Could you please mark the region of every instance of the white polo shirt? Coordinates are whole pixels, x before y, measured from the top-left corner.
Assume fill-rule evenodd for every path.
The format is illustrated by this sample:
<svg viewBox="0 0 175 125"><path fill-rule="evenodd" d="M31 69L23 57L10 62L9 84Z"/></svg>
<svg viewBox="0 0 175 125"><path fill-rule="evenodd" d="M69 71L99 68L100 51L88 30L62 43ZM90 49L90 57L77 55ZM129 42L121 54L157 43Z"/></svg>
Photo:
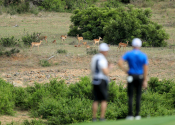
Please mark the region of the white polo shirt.
<svg viewBox="0 0 175 125"><path fill-rule="evenodd" d="M102 79L107 81L108 83L109 79L108 76L105 75L102 70L103 69L108 67L108 62L104 55L100 53L97 54L92 57L91 64L91 70L93 79L99 79L99 83L98 81L96 82L91 82L96 85L100 84L100 80Z"/></svg>

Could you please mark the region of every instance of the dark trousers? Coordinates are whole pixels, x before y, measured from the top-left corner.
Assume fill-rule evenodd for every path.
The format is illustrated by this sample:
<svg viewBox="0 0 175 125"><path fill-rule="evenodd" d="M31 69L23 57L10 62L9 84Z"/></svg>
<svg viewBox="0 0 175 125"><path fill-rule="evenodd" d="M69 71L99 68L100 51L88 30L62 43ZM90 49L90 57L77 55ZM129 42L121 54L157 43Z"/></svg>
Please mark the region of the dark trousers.
<svg viewBox="0 0 175 125"><path fill-rule="evenodd" d="M128 111L128 116L133 116L132 107L133 109L132 105L133 101L133 95L135 91L136 95L136 112L135 116L138 116L140 111L140 106L141 96L141 92L143 81L143 75L128 75L133 77L133 80L129 82L128 83L128 95L129 99L128 101L128 105L129 109L128 107L129 113Z"/></svg>

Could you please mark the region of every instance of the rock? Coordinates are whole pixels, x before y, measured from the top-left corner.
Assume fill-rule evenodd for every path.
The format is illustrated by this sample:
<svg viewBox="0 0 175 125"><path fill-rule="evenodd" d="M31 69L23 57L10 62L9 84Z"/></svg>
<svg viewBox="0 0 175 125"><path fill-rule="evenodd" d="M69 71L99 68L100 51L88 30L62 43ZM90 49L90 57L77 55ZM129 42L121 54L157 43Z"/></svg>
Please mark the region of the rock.
<svg viewBox="0 0 175 125"><path fill-rule="evenodd" d="M17 76L21 73L16 72L14 75L15 76Z"/></svg>
<svg viewBox="0 0 175 125"><path fill-rule="evenodd" d="M36 71L32 71L28 74L34 74L35 72Z"/></svg>
<svg viewBox="0 0 175 125"><path fill-rule="evenodd" d="M60 72L59 68L57 71L56 69L56 72Z"/></svg>
<svg viewBox="0 0 175 125"><path fill-rule="evenodd" d="M112 80L116 80L116 78L112 78Z"/></svg>
<svg viewBox="0 0 175 125"><path fill-rule="evenodd" d="M11 74L7 74L6 77L7 78L11 78L12 77Z"/></svg>
<svg viewBox="0 0 175 125"><path fill-rule="evenodd" d="M40 76L39 74L38 78L42 78L41 74Z"/></svg>
<svg viewBox="0 0 175 125"><path fill-rule="evenodd" d="M25 81L29 80L31 79L27 76L24 76L23 79Z"/></svg>
<svg viewBox="0 0 175 125"><path fill-rule="evenodd" d="M21 81L14 81L11 83L15 86L23 86L23 82Z"/></svg>
<svg viewBox="0 0 175 125"><path fill-rule="evenodd" d="M50 77L50 75L46 75L46 78L49 79Z"/></svg>
<svg viewBox="0 0 175 125"><path fill-rule="evenodd" d="M44 70L40 70L40 72L46 72Z"/></svg>
<svg viewBox="0 0 175 125"><path fill-rule="evenodd" d="M65 83L68 84L70 84L70 82Z"/></svg>

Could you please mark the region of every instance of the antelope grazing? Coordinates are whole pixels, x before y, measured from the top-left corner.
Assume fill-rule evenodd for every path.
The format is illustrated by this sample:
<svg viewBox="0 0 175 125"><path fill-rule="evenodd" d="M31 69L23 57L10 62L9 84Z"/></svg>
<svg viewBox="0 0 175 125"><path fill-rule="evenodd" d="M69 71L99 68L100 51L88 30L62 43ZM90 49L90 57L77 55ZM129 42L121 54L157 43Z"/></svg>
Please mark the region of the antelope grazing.
<svg viewBox="0 0 175 125"><path fill-rule="evenodd" d="M38 46L38 50L39 52L39 47L42 41L40 40L39 44L38 42L32 42L31 44L31 48L32 50L33 46Z"/></svg>
<svg viewBox="0 0 175 125"><path fill-rule="evenodd" d="M81 40L83 43L83 37L79 37L79 34L77 34L78 44L79 44Z"/></svg>
<svg viewBox="0 0 175 125"><path fill-rule="evenodd" d="M74 47L81 47L81 45L74 45Z"/></svg>
<svg viewBox="0 0 175 125"><path fill-rule="evenodd" d="M61 37L60 37L62 41L62 42L65 41L66 37L67 39L67 35L61 35Z"/></svg>
<svg viewBox="0 0 175 125"><path fill-rule="evenodd" d="M37 34L38 39L41 40L45 40L47 42L45 43L49 43L47 41L47 36L40 36L40 34Z"/></svg>
<svg viewBox="0 0 175 125"><path fill-rule="evenodd" d="M89 48L91 47L88 45L86 45L87 50Z"/></svg>
<svg viewBox="0 0 175 125"><path fill-rule="evenodd" d="M95 46L97 42L99 46L99 43L102 38L99 36L99 39L94 39L93 42L94 40L94 44Z"/></svg>
<svg viewBox="0 0 175 125"><path fill-rule="evenodd" d="M125 41L127 42L125 43L120 42L118 45L118 49L119 51L122 46L123 48L123 52L125 47L125 52L126 50L126 46L127 46L129 41ZM126 45L126 43L127 43L127 44Z"/></svg>
<svg viewBox="0 0 175 125"><path fill-rule="evenodd" d="M56 45L56 40L52 40L54 41L51 43L55 43Z"/></svg>
<svg viewBox="0 0 175 125"><path fill-rule="evenodd" d="M83 42L83 46L84 44L86 47L87 43L88 42Z"/></svg>

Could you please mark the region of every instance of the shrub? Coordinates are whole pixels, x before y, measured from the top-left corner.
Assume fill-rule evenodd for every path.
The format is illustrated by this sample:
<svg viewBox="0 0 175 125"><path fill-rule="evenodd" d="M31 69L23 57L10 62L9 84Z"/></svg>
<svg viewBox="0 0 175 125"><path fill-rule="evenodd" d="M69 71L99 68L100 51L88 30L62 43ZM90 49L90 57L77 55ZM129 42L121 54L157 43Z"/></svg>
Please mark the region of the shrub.
<svg viewBox="0 0 175 125"><path fill-rule="evenodd" d="M39 8L34 6L30 9L30 12L36 15L38 15L39 12Z"/></svg>
<svg viewBox="0 0 175 125"><path fill-rule="evenodd" d="M27 120L23 120L25 121L21 124L24 125L47 125L47 123L40 120L33 120L29 121Z"/></svg>
<svg viewBox="0 0 175 125"><path fill-rule="evenodd" d="M21 51L19 49L13 48L9 51L2 52L2 50L0 55L5 55L9 57L13 54L15 53L19 53Z"/></svg>
<svg viewBox="0 0 175 125"><path fill-rule="evenodd" d="M108 23L110 19L115 17L115 14L118 13L114 11L110 11L110 9L106 8L90 7L84 10L80 10L78 9L73 12L75 14L71 16L71 21L73 24L70 28L68 35L73 36L76 34L83 35L84 39L91 39L98 38L98 36L104 37L103 31L103 27Z"/></svg>
<svg viewBox="0 0 175 125"><path fill-rule="evenodd" d="M145 117L150 116L160 116L173 115L175 110L173 108L172 110L173 104L171 100L171 103L167 97L166 99L166 94L161 94L157 93L146 92L142 94L141 109L141 116Z"/></svg>
<svg viewBox="0 0 175 125"><path fill-rule="evenodd" d="M52 11L63 12L64 10L65 5L66 5L65 1L59 0L44 0L42 3L42 7L43 7L47 10Z"/></svg>
<svg viewBox="0 0 175 125"><path fill-rule="evenodd" d="M22 14L20 13L29 12L29 2L23 2L17 6L13 6L16 8L17 13Z"/></svg>
<svg viewBox="0 0 175 125"><path fill-rule="evenodd" d="M59 49L58 48L57 53L61 53L59 54L63 53L67 53L67 51L63 49Z"/></svg>
<svg viewBox="0 0 175 125"><path fill-rule="evenodd" d="M165 93L169 93L171 89L175 84L175 82L172 80L167 80L163 79L162 81L158 81L160 80L156 77L151 77L149 83L148 81L149 87L149 89L153 92L157 92L161 94Z"/></svg>
<svg viewBox="0 0 175 125"><path fill-rule="evenodd" d="M91 115L91 109L92 101L89 100L84 98L81 99L77 98L73 98L71 99L60 99L58 104L58 101L56 101L53 103L51 103L51 100L49 101L44 100L44 104L46 102L53 106L49 106L45 107L46 105L46 104L42 106L45 106L41 109L45 110L49 110L47 109L49 108L52 114L50 115L53 117L48 117L48 123L53 125L64 124L76 123L79 122L90 121L92 116ZM74 106L74 108L71 107ZM45 114L47 113L42 113ZM52 107L54 108L51 108Z"/></svg>
<svg viewBox="0 0 175 125"><path fill-rule="evenodd" d="M67 85L66 85L64 80L57 81L57 79L54 79L50 81L50 83L45 84L45 86L50 93L52 97L57 98L61 98L59 97L66 98L67 97L69 89Z"/></svg>
<svg viewBox="0 0 175 125"><path fill-rule="evenodd" d="M15 101L15 105L16 107L20 107L22 110L26 110L29 109L28 100L30 96L30 93L26 91L27 90L21 87L15 87L13 93L13 94Z"/></svg>
<svg viewBox="0 0 175 125"><path fill-rule="evenodd" d="M147 44L151 46L156 47L166 46L168 44L164 41L169 38L169 36L165 31L162 26L150 20L151 16L151 10L149 9L141 10L143 9L133 9L133 7L132 6L128 6L128 10L124 11L124 8L117 8L116 11L120 12L116 15L116 19L110 20L109 24L104 27L104 35L105 35L104 39L107 43L111 43L117 44L122 41L128 41L126 40L132 41L132 39L136 37L139 38L140 38L147 42Z"/></svg>
<svg viewBox="0 0 175 125"><path fill-rule="evenodd" d="M68 35L73 36L75 36L75 34L79 34L83 36L85 40L86 39L90 39L98 38L98 36L104 37L105 42L109 43L110 44L117 44L120 42L130 41L134 38L137 37L142 39L147 42L150 46L158 47L162 46L166 46L168 44L164 41L169 38L169 36L165 31L162 26L157 23L151 21L151 9L134 9L132 5L128 5L125 7L121 6L115 9L113 8L106 8L90 7L84 10L78 10L78 9L74 11L74 15L71 16L71 21L73 24L70 28Z"/></svg>
<svg viewBox="0 0 175 125"><path fill-rule="evenodd" d="M47 88L42 85L38 83L35 83L35 85L36 91L31 94L32 95L28 97L30 97L28 100L28 104L29 108L31 108L34 112L37 108L38 110L38 106L40 102L41 102L43 98L51 96L50 95L50 93L47 89Z"/></svg>
<svg viewBox="0 0 175 125"><path fill-rule="evenodd" d="M43 67L47 67L51 66L51 65L48 60L43 60L45 59L39 61L41 62L39 64Z"/></svg>
<svg viewBox="0 0 175 125"><path fill-rule="evenodd" d="M71 91L67 91L70 93L68 93L68 97L69 97L84 98L92 100L93 99L92 90L92 85L91 81L89 77L81 77L81 79L78 83L74 84L70 84L69 89Z"/></svg>
<svg viewBox="0 0 175 125"><path fill-rule="evenodd" d="M31 45L32 42L37 42L38 41L37 34L39 33L32 32L34 33L30 35L27 33L26 35L22 36L22 42L26 45Z"/></svg>
<svg viewBox="0 0 175 125"><path fill-rule="evenodd" d="M17 45L17 42L15 42L20 40L15 39L13 35L12 37L8 38L9 37L5 38L1 38L0 43L5 47L9 47Z"/></svg>
<svg viewBox="0 0 175 125"><path fill-rule="evenodd" d="M21 0L4 0L4 6L7 6L17 4L21 3Z"/></svg>
<svg viewBox="0 0 175 125"><path fill-rule="evenodd" d="M101 6L104 7L114 8L122 6L121 4L122 3L116 0L109 0L107 1L102 3Z"/></svg>
<svg viewBox="0 0 175 125"><path fill-rule="evenodd" d="M78 8L79 9L85 9L89 7L95 3L96 2L98 1L96 0L88 0L84 1L80 0L70 0L72 1L68 0L65 0L66 4L66 8L64 9L70 10L74 10Z"/></svg>
<svg viewBox="0 0 175 125"><path fill-rule="evenodd" d="M90 55L94 55L98 53L99 52L97 48L93 48L91 47L90 49L86 49L86 53Z"/></svg>
<svg viewBox="0 0 175 125"><path fill-rule="evenodd" d="M0 100L1 104L0 102L0 114L3 115L13 115L14 113L13 108L14 110L15 105L12 90L13 92L13 85L10 84L5 82L4 80L0 79L0 96L1 94Z"/></svg>

